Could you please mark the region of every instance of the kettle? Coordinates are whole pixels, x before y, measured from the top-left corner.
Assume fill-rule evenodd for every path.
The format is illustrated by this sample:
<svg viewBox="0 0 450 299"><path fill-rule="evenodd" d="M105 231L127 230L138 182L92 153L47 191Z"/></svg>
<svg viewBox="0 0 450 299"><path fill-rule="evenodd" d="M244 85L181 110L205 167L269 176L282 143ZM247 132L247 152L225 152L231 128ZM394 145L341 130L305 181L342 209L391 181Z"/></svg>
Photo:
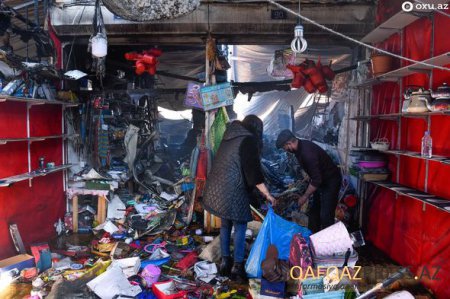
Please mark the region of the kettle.
<svg viewBox="0 0 450 299"><path fill-rule="evenodd" d="M442 83L444 84L438 87L436 92L432 92L432 96L434 100L431 106L431 110L434 111L445 111L450 110L450 87L446 84L448 83Z"/></svg>
<svg viewBox="0 0 450 299"><path fill-rule="evenodd" d="M408 112L408 108L411 102L411 96L413 92L417 91L421 88L423 88L422 86L414 85L408 85L405 90L403 94L404 99L402 107L402 113L406 113Z"/></svg>
<svg viewBox="0 0 450 299"><path fill-rule="evenodd" d="M407 112L410 113L422 113L431 111L431 105L430 107L431 97L431 92L428 90L424 90L423 88L419 88L419 90L417 91L412 92L410 96L410 104L408 105Z"/></svg>

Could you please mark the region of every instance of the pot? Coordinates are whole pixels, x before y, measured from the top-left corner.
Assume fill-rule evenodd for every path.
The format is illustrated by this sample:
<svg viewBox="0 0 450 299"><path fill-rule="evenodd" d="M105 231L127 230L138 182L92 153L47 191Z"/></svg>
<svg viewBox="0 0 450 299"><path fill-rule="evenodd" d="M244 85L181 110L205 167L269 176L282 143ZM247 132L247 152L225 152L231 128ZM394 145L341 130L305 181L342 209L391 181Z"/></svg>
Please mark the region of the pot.
<svg viewBox="0 0 450 299"><path fill-rule="evenodd" d="M392 56L383 54L375 54L371 56L372 68L372 72L374 76L377 76L383 74L392 70L393 58Z"/></svg>
<svg viewBox="0 0 450 299"><path fill-rule="evenodd" d="M432 97L435 99L450 99L450 86L447 85L447 83L443 83L442 85L437 88L437 91L431 93Z"/></svg>
<svg viewBox="0 0 450 299"><path fill-rule="evenodd" d="M431 106L431 110L434 111L445 111L450 110L450 87L446 84L448 83L442 83L444 84L438 87L436 92L432 92L432 96L435 100L433 102Z"/></svg>
<svg viewBox="0 0 450 299"><path fill-rule="evenodd" d="M430 107L431 97L431 93L429 90L425 90L421 88L419 90L411 93L410 100L411 101L407 109L408 114L409 113L422 113L426 112L431 111L431 105Z"/></svg>
<svg viewBox="0 0 450 299"><path fill-rule="evenodd" d="M446 111L450 110L450 98L446 99L443 98L441 99L442 98L434 100L431 106L431 110L434 111Z"/></svg>

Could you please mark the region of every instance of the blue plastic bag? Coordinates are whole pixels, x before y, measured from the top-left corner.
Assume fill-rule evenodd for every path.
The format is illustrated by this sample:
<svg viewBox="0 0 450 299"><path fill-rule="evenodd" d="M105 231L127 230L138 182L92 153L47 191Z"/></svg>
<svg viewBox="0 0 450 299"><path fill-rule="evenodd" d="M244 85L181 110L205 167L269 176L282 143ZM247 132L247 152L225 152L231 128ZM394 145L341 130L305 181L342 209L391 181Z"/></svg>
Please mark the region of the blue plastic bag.
<svg viewBox="0 0 450 299"><path fill-rule="evenodd" d="M261 264L265 257L268 246L272 244L277 247L279 254L279 259L289 260L290 244L292 238L294 234L301 233L304 238L305 238L309 244L309 237L312 233L309 229L288 221L275 214L272 208L269 205L269 210L265 218L258 235L252 247L246 263L246 271L249 278L261 278L262 274Z"/></svg>

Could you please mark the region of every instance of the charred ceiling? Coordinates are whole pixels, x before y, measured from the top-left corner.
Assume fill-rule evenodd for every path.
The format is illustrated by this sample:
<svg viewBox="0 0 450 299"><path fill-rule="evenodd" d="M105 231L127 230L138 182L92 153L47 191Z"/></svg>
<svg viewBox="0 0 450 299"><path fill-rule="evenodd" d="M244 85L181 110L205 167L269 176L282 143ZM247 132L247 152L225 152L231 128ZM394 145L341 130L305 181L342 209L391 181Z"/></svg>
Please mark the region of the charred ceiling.
<svg viewBox="0 0 450 299"><path fill-rule="evenodd" d="M263 1L211 1L201 3L199 7L192 12L176 18L143 22L134 22L125 20L103 6L103 13L109 44L136 45L163 44L172 45L203 44L207 32L210 31L221 44L288 44L293 37L293 28L297 22L296 17L279 11L274 7ZM372 1L322 1L318 2L302 1L302 14L311 19L349 36L360 39L374 27L374 5ZM93 6L70 5L61 7L53 7L51 11L51 19L56 31L59 36L68 40L76 35L79 42L88 38L92 31ZM345 40L336 38L310 24L304 24L306 38L314 44L350 45ZM283 1L290 9L297 10L298 5L296 1Z"/></svg>

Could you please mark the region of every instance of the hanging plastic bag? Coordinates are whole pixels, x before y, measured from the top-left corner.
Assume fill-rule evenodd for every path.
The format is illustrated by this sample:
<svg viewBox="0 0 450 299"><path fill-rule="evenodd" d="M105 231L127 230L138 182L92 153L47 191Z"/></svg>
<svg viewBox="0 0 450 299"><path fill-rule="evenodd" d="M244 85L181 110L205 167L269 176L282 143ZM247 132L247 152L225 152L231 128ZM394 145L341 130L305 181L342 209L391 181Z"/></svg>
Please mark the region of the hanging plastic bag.
<svg viewBox="0 0 450 299"><path fill-rule="evenodd" d="M272 208L269 205L269 210L263 223L259 233L251 250L246 265L246 271L249 278L261 278L262 274L261 264L265 257L268 246L272 244L277 247L279 254L279 259L284 260L289 260L291 238L296 234L299 233L309 242L309 237L312 232L308 229L288 221L275 214Z"/></svg>
<svg viewBox="0 0 450 299"><path fill-rule="evenodd" d="M221 142L228 123L229 122L229 118L225 107L221 107L217 113L211 128L210 131L210 139L211 141L213 154L216 154Z"/></svg>

